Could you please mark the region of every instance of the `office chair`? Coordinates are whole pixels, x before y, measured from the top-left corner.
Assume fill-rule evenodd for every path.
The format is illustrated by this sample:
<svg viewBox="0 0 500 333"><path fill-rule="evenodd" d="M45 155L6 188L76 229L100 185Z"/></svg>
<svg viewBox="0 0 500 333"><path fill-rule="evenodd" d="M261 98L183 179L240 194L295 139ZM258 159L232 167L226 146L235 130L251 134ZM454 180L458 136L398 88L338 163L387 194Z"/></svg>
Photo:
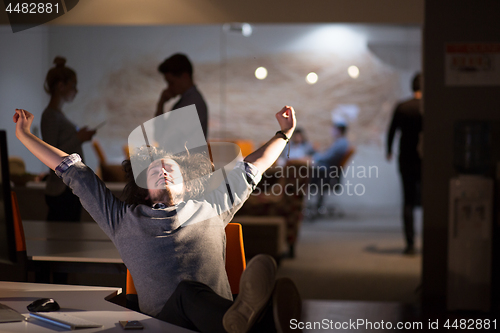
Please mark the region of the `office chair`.
<svg viewBox="0 0 500 333"><path fill-rule="evenodd" d="M231 289L231 291L234 296L239 293L239 283L241 275L246 267L246 263L243 240L242 226L238 223L230 223L225 227L226 237L226 271ZM126 289L126 307L139 312L137 292L130 272L127 268Z"/></svg>
<svg viewBox="0 0 500 333"><path fill-rule="evenodd" d="M26 244L24 231L22 223L21 216L16 193L12 190L11 192L12 209L13 217L14 228L16 251L16 257L17 261L16 265L10 266L5 266L1 267L2 273L3 278L9 281L24 282L28 282L28 263L26 251Z"/></svg>
<svg viewBox="0 0 500 333"><path fill-rule="evenodd" d="M243 239L242 226L238 223L230 223L225 227L226 237L226 271L231 289L232 294L235 295L239 294L239 284L241 276L246 267L246 263Z"/></svg>
<svg viewBox="0 0 500 333"><path fill-rule="evenodd" d="M99 160L100 176L101 179L106 182L125 182L126 178L125 173L121 164L108 164L107 159L101 145L97 140L92 140L92 146Z"/></svg>
<svg viewBox="0 0 500 333"><path fill-rule="evenodd" d="M53 274L46 270L44 265L37 264L28 259L25 235L18 202L17 196L15 192L11 190L11 197L13 212L13 217L16 249L17 263L9 271L9 280L20 282L33 282L52 283Z"/></svg>
<svg viewBox="0 0 500 333"><path fill-rule="evenodd" d="M126 285L126 291L125 306L129 309L139 312L140 312L137 293L133 280L132 276L129 270L127 268Z"/></svg>
<svg viewBox="0 0 500 333"><path fill-rule="evenodd" d="M11 190L11 196L13 213L14 225L15 236L16 248L17 253L24 253L24 257L26 257L26 244L24 230L21 217L17 196L15 192Z"/></svg>
<svg viewBox="0 0 500 333"><path fill-rule="evenodd" d="M332 217L338 209L333 205L328 206L323 204L323 200L325 199L325 195L329 195L329 193L324 193L322 189L318 195L318 200L316 204L317 208L315 212L314 209L308 208L305 214L312 220L316 218L321 215L323 216L327 215ZM355 147L350 146L340 161L339 166L341 169L345 167L356 151ZM341 171L338 178L328 178L327 181L328 183L324 185L324 187L334 189L336 184L340 184L342 172ZM340 210L337 214L341 216L345 215Z"/></svg>
<svg viewBox="0 0 500 333"><path fill-rule="evenodd" d="M15 156L9 156L8 161L9 162L10 180L17 186L24 186L29 181L34 180L35 176L26 172L25 162L21 157Z"/></svg>

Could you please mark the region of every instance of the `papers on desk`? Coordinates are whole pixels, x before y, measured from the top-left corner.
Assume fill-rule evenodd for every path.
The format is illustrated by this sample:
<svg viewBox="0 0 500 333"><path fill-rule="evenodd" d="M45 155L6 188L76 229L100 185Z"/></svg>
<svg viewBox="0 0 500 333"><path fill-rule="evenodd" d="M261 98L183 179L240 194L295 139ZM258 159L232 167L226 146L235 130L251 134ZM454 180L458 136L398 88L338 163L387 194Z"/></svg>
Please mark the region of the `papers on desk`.
<svg viewBox="0 0 500 333"><path fill-rule="evenodd" d="M48 313L46 312L42 313L38 312L36 313L30 313L30 316L37 319L56 325L73 330L77 329L86 328L98 328L104 326L99 324L86 320L76 317L75 317L63 312L52 312Z"/></svg>

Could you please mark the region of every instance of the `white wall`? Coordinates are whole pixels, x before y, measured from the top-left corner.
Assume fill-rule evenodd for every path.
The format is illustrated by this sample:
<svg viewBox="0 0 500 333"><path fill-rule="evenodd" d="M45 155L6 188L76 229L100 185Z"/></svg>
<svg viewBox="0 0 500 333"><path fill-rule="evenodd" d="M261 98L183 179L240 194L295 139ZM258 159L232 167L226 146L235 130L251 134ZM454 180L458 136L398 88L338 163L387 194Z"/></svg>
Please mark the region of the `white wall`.
<svg viewBox="0 0 500 333"><path fill-rule="evenodd" d="M35 158L29 152L15 137L15 128L12 118L16 108L23 108L33 113L38 120L33 129L39 133L39 120L44 107L48 102L48 97L43 89L43 85L46 73L46 69L48 49L48 29L44 26L13 34L11 28L6 26L0 26L0 129L7 129L8 151L11 156L15 155L20 156L25 160L28 171L38 173L45 170L44 166Z"/></svg>

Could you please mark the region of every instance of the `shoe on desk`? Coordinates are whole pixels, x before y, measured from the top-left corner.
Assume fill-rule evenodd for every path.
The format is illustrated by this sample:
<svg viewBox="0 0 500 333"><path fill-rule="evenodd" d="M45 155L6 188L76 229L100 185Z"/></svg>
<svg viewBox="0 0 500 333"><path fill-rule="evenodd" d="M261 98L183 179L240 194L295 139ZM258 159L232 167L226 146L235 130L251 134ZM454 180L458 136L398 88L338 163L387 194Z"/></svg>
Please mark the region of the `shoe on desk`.
<svg viewBox="0 0 500 333"><path fill-rule="evenodd" d="M249 331L267 305L272 295L275 284L275 278L277 267L275 260L269 255L260 254L250 260L240 279L240 288L238 296L232 306L228 309L223 318L223 325L226 331L230 333L244 333Z"/></svg>

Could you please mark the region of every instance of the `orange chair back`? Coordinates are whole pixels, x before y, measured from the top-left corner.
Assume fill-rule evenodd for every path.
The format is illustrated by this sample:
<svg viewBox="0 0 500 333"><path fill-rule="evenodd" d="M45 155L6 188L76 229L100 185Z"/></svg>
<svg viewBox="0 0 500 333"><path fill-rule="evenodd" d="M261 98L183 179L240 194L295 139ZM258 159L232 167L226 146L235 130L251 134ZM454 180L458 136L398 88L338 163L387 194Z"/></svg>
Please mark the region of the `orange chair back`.
<svg viewBox="0 0 500 333"><path fill-rule="evenodd" d="M13 212L14 226L16 249L17 252L26 251L26 244L24 231L21 216L16 193L13 191L11 191L12 210Z"/></svg>
<svg viewBox="0 0 500 333"><path fill-rule="evenodd" d="M241 275L246 267L246 263L243 239L242 226L238 223L230 223L225 227L226 235L226 271L231 289L232 294L239 294L239 284Z"/></svg>
<svg viewBox="0 0 500 333"><path fill-rule="evenodd" d="M234 143L235 143L240 147L242 156L245 157L252 153L255 149L254 148L253 142L249 140L235 140Z"/></svg>
<svg viewBox="0 0 500 333"><path fill-rule="evenodd" d="M134 284L133 279L129 270L127 268L126 286L126 294L137 294L137 292Z"/></svg>
<svg viewBox="0 0 500 333"><path fill-rule="evenodd" d="M239 294L239 283L241 275L246 267L246 263L243 240L242 227L240 223L230 223L225 227L226 237L226 271L231 289L232 294ZM128 269L127 269L126 292L127 295L132 294L137 294L132 277Z"/></svg>

